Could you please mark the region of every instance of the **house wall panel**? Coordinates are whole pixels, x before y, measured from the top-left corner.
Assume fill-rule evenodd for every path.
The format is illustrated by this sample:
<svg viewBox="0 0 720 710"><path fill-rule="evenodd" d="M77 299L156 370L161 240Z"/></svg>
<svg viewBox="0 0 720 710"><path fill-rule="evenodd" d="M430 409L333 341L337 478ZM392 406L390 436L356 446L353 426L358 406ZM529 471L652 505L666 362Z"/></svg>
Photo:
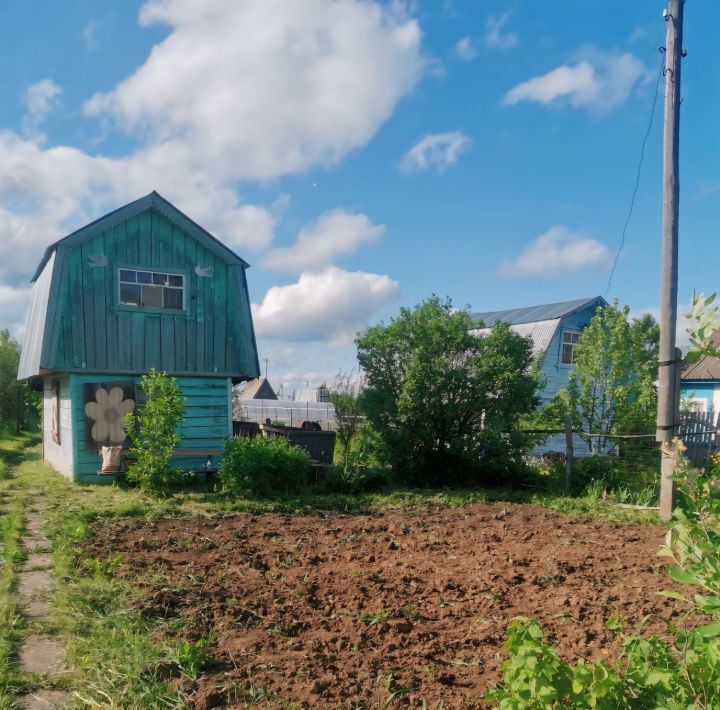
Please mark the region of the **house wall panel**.
<svg viewBox="0 0 720 710"><path fill-rule="evenodd" d="M228 424L231 381L226 378L198 377L177 377L185 402L183 417L177 430L182 439L177 450L208 449L222 450L228 436ZM69 394L72 398L71 412L74 431L75 480L86 483L107 483L113 480L113 476L98 476L100 457L97 451L88 449L85 442L84 384L89 383L124 381L132 380L139 384L140 376L114 375L100 373L74 374L70 375ZM197 469L206 463L207 456L179 456L173 459L173 466L187 470ZM218 463L218 458L213 458L214 463Z"/></svg>
<svg viewBox="0 0 720 710"><path fill-rule="evenodd" d="M43 453L44 459L58 471L68 477L72 479L74 459L72 408L70 396L69 377L67 375L58 377L47 377L43 379L43 394L42 427ZM52 403L53 396L52 383L56 380L60 383L59 402L60 444L55 443L52 436L52 419L54 415Z"/></svg>

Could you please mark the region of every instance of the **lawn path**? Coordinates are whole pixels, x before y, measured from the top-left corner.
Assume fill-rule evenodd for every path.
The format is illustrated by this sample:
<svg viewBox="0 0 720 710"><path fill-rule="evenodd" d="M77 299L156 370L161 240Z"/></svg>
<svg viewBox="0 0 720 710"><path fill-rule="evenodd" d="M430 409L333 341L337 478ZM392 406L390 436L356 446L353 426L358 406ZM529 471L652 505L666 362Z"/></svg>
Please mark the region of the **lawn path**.
<svg viewBox="0 0 720 710"><path fill-rule="evenodd" d="M27 556L17 576L17 598L27 623L25 635L18 650L18 663L20 671L38 679L40 687L33 692L16 698L19 707L34 710L61 708L69 701L68 693L41 686L52 686L62 668L63 649L57 641L43 629L50 611L49 597L53 590L52 567L52 558L49 551L51 542L44 532L45 516L48 505L42 491L30 489L24 499L26 505L24 531L21 542Z"/></svg>

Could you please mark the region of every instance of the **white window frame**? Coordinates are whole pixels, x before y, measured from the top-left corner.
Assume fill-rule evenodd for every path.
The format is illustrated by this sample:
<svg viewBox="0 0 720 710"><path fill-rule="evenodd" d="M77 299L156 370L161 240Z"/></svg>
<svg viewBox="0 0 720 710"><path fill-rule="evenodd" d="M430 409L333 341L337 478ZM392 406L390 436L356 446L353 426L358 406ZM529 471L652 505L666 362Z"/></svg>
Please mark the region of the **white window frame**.
<svg viewBox="0 0 720 710"><path fill-rule="evenodd" d="M562 330L562 337L560 345L560 364L567 366L575 366L575 358L574 353L581 334L581 330L567 329ZM569 363L564 360L564 353L566 344L572 347L570 361ZM566 342L566 335L573 335L578 337L572 342Z"/></svg>
<svg viewBox="0 0 720 710"><path fill-rule="evenodd" d="M177 272L138 267L121 266L117 271L117 301L119 306L123 308L136 309L146 311L176 313L184 311L186 301L185 292L186 282L185 275ZM140 285L142 295L142 286L155 286L162 289L163 305L159 306L146 306L141 303L139 304L123 302L121 295L123 284L130 285ZM166 288L181 292L181 307L168 307L164 306ZM150 274L151 281L147 283L136 281L129 281L122 278L122 272L133 272L137 280L137 273ZM169 285L170 277L178 278L182 281L180 286L173 286ZM165 284L154 284L155 276L166 277Z"/></svg>

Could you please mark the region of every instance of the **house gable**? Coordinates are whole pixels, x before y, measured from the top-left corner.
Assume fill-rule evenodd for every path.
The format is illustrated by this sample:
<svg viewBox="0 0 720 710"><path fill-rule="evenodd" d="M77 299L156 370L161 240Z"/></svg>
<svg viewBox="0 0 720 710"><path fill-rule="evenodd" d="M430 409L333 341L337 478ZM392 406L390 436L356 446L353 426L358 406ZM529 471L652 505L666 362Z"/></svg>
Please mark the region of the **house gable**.
<svg viewBox="0 0 720 710"><path fill-rule="evenodd" d="M34 288L33 303L42 304L42 294L49 293L45 317L30 318L29 333L33 345L18 376L23 377L52 372L144 373L154 368L174 374L216 374L238 381L257 377L259 370L245 271L248 264L156 193L152 193L71 234L50 247L40 265ZM121 305L119 295L120 269L181 275L183 280L183 307L169 310ZM49 286L45 281L48 270L52 271Z"/></svg>

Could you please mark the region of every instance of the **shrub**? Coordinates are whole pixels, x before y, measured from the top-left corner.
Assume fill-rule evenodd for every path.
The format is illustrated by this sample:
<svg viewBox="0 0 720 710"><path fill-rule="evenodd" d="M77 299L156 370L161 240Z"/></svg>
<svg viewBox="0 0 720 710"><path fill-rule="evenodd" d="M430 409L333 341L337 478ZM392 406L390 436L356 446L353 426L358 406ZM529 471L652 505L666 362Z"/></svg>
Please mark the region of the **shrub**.
<svg viewBox="0 0 720 710"><path fill-rule="evenodd" d="M147 397L146 404L126 417L126 428L131 442L130 453L137 460L129 469L127 477L129 481L136 483L144 490L153 494L167 492L170 487L181 480L182 474L172 470L170 466L173 451L181 439L175 430L182 417L184 406L183 398L176 379L154 369L147 375L143 376L141 386Z"/></svg>
<svg viewBox="0 0 720 710"><path fill-rule="evenodd" d="M531 441L519 429L519 423L538 405L539 372L534 363L531 341L511 331L508 324L498 323L481 338L470 333L477 325L466 310L455 310L450 302L431 297L412 310L402 309L399 316L387 325L372 326L357 338L358 360L366 377L359 404L381 440L384 459L409 483L436 485L478 482L496 483L522 466L523 455L531 448Z"/></svg>
<svg viewBox="0 0 720 710"><path fill-rule="evenodd" d="M219 475L225 490L235 495L244 496L256 495L269 497L295 493L305 484L310 465L310 455L304 450L291 444L285 438L267 438L259 436L254 438L233 438L226 442L223 459L220 466Z"/></svg>

